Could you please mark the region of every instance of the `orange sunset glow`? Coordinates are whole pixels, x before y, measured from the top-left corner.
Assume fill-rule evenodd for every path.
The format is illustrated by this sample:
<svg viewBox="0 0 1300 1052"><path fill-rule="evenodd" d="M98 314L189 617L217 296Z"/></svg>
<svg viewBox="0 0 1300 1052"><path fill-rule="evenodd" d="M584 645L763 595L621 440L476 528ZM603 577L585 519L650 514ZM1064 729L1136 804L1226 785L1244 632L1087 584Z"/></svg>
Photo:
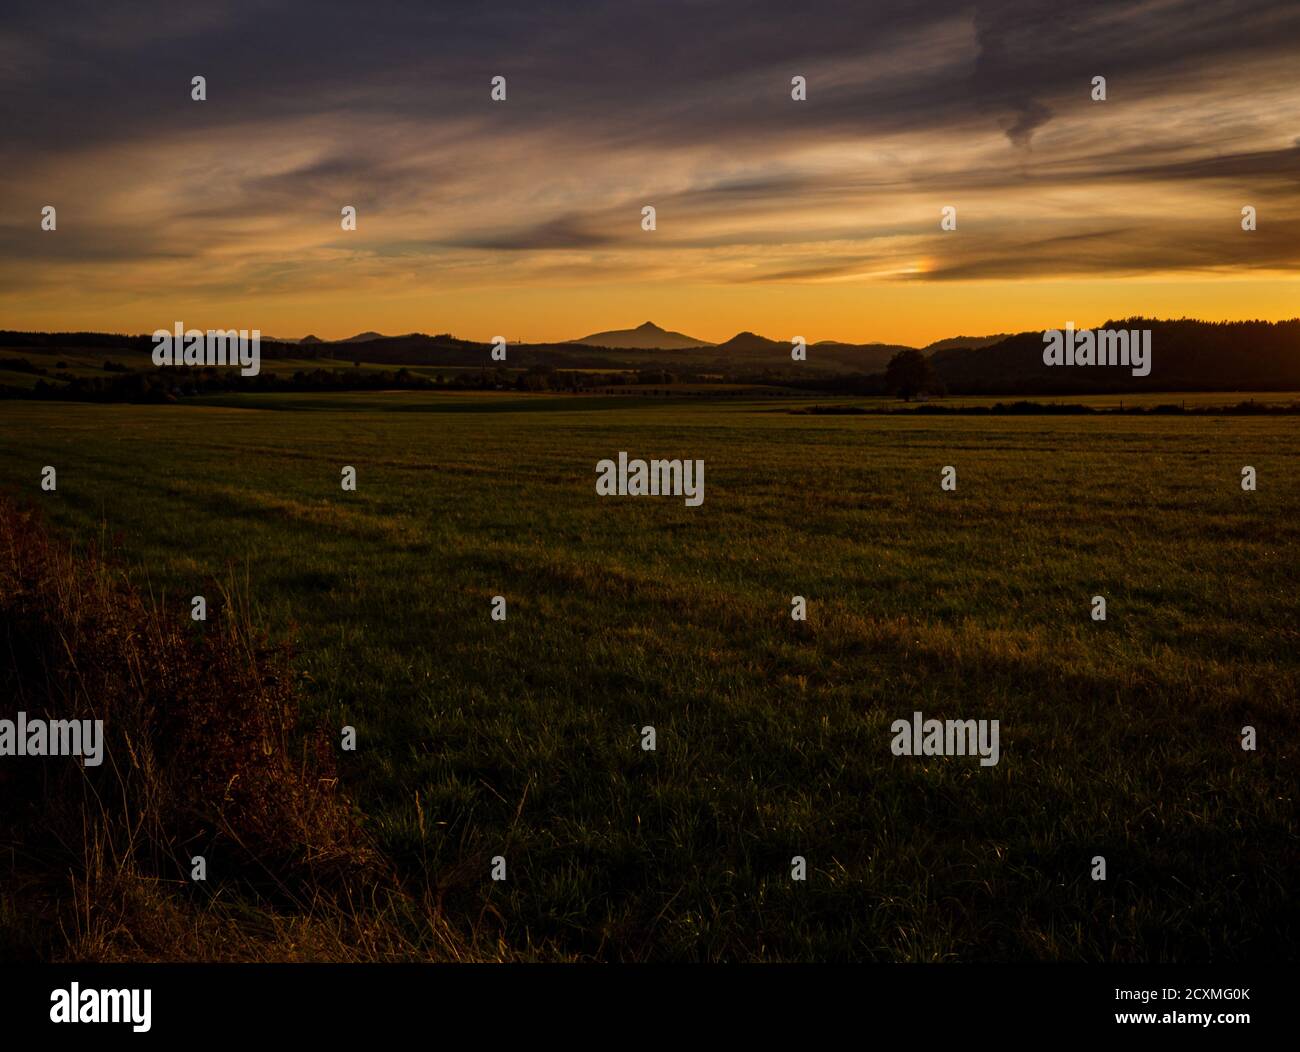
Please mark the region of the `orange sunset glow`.
<svg viewBox="0 0 1300 1052"><path fill-rule="evenodd" d="M222 52L221 37L249 29L234 11L138 29L130 41L97 39L94 19L67 34L130 65L132 50L169 45L129 76L51 56L48 65L20 59L21 29L8 31L7 217L0 269L0 313L9 329L145 332L173 323L253 326L272 336L342 338L362 329L549 341L650 320L712 342L746 328L779 337L922 343L959 333L1011 331L1128 315L1282 319L1300 313L1300 93L1289 40L1246 18L1212 68L1185 59L1188 45L1217 31L1210 14L1170 24L1138 11L1125 20L1077 12L1070 29L939 4L922 13L900 9L865 31L844 32L830 16L809 19L805 36L766 37L756 24L677 41L662 27L621 34L616 16L498 28L453 47L457 30L440 14L392 16L378 43L358 51L328 18L308 32L314 62L265 47ZM602 44L592 70L562 58L598 37ZM1142 43L1143 67L1127 61L1144 18L1163 34ZM511 41L526 30L556 41L557 51ZM208 98L190 99L190 73L206 73ZM489 79L500 73L510 84L506 100L490 99ZM43 206L58 208L57 232L38 229ZM340 209L357 208L357 230L341 230ZM1093 99L1092 75L1108 76L1106 100ZM1257 209L1258 229L1242 231L1242 207ZM940 230L942 208L956 208L957 229ZM656 230L641 229L643 206L657 209ZM792 99L792 76L806 78L807 99ZM729 54L725 68L706 60L712 46Z"/></svg>

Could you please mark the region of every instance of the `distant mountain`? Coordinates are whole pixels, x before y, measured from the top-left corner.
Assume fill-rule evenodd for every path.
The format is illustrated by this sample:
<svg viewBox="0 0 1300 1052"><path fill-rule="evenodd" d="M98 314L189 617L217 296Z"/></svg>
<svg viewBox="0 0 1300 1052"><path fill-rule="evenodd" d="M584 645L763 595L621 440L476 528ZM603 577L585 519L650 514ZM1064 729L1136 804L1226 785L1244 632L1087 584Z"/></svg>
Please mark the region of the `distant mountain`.
<svg viewBox="0 0 1300 1052"><path fill-rule="evenodd" d="M877 343L863 344L852 344L835 341L820 341L808 347L808 361L816 366L832 366L844 371L870 374L884 371L892 357L901 351L914 349L909 346Z"/></svg>
<svg viewBox="0 0 1300 1052"><path fill-rule="evenodd" d="M955 337L929 345L929 361L950 394L1052 395L1139 391L1300 391L1300 320L1223 322L1131 318L1103 323L1095 328L1152 329L1150 374L1136 377L1129 366L1048 366L1043 363L1043 333L1037 329L1004 337ZM368 331L343 341L325 341L309 336L297 341L262 340L262 355L267 360L308 358L347 363L357 360L396 367L425 365L516 369L634 370L731 377L769 376L776 381L860 374L879 386L889 360L905 346L888 344L858 344L824 341L808 345L806 362L791 359L791 343L744 331L718 346L693 343L679 347L614 347L586 342L510 344L506 363L493 362L489 344L442 335L412 334L388 337ZM6 357L57 356L69 350L150 353L154 343L149 335L0 331L0 346ZM648 324L622 334L645 331L655 345L667 338L691 339ZM602 333L586 340L605 340L620 333ZM868 390L860 383L845 390Z"/></svg>
<svg viewBox="0 0 1300 1052"><path fill-rule="evenodd" d="M712 346L707 341L696 339L681 333L663 329L649 321L633 329L611 330L597 333L571 341L577 344L618 349L683 349Z"/></svg>
<svg viewBox="0 0 1300 1052"><path fill-rule="evenodd" d="M996 335L976 337L957 336L939 340L920 348L927 354L931 354L936 351L954 348L978 348L998 343L1009 338L1013 334L1001 333Z"/></svg>
<svg viewBox="0 0 1300 1052"><path fill-rule="evenodd" d="M868 344L855 344L827 340L808 345L806 363L809 370L820 371L855 372L869 374L883 371L894 354L911 348L900 345L874 343ZM740 363L771 368L790 366L793 361L791 357L792 341L774 340L745 330L713 349L735 365Z"/></svg>
<svg viewBox="0 0 1300 1052"><path fill-rule="evenodd" d="M738 353L745 354L760 352L782 351L788 356L791 345L790 341L776 341L756 334L750 331L743 331L716 347L717 351L726 353L730 356Z"/></svg>

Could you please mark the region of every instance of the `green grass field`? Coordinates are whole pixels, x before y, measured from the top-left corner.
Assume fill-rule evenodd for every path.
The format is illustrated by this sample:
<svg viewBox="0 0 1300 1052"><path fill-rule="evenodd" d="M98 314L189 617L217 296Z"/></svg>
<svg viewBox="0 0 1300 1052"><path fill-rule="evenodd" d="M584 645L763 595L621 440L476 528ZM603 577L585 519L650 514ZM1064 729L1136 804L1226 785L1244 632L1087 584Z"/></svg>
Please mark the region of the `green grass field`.
<svg viewBox="0 0 1300 1052"><path fill-rule="evenodd" d="M636 960L1179 960L1291 958L1297 938L1297 702L1300 692L1300 449L1294 417L803 417L768 399L725 403L505 394L351 394L232 396L179 406L0 403L0 486L38 502L57 526L82 540L103 539L184 617L191 596L234 574L274 635L294 629L312 712L330 727L357 726L359 751L341 755L343 776L381 844L405 871L433 876L451 914L499 923L506 942L545 954ZM705 459L705 503L596 496L595 463L618 455ZM893 756L889 725L918 709L927 717L1000 720L1001 762ZM57 493L40 492L42 466L58 468ZM506 856L508 880L489 880L489 858ZM791 621L793 595L808 597L809 621ZM942 466L957 467L957 492L939 489ZM507 621L489 619L492 596L507 597ZM1258 492L1241 490L1242 466L1258 469ZM357 468L357 492L340 490L342 466ZM1106 596L1108 620L1091 620L1091 596ZM793 855L807 858L808 880L791 881ZM1240 748L1244 725L1258 729L1258 750ZM641 750L643 726L656 727L657 751ZM1105 882L1089 877L1095 855L1107 859Z"/></svg>

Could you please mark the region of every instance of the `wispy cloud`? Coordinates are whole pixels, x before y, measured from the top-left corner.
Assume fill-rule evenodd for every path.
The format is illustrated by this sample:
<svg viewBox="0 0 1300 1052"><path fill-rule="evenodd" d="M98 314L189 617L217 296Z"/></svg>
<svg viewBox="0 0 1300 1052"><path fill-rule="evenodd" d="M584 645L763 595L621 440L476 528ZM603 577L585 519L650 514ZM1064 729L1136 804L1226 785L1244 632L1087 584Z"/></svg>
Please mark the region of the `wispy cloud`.
<svg viewBox="0 0 1300 1052"><path fill-rule="evenodd" d="M1076 275L1294 274L1300 266L1298 7L1267 2L1030 3L1020 0L737 5L625 0L545 9L526 2L477 6L316 3L215 4L193 13L168 2L110 11L99 4L72 5L57 17L43 4L15 4L0 35L0 156L9 184L0 230L0 309L25 310L33 293L112 303L209 296L291 297L305 305L340 288L406 290L649 282L713 285L1007 281ZM1235 217L1244 203L1260 208L1260 230L1243 239ZM42 205L59 207L58 235L38 231ZM509 102L488 101L489 78L508 76ZM359 231L339 230L341 205L359 208ZM958 207L958 231L939 232L939 208ZM208 77L208 102L189 100L192 75ZM1108 77L1109 101L1089 100L1092 76ZM808 77L808 102L789 99L792 75ZM643 203L660 211L655 233L639 229Z"/></svg>

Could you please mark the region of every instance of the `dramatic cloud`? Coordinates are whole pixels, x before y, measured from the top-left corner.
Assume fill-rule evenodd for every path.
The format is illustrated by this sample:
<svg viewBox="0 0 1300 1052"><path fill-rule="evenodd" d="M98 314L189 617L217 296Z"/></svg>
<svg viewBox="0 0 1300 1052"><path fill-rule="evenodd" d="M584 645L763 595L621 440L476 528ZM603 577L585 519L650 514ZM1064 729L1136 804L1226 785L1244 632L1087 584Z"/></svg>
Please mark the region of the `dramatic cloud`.
<svg viewBox="0 0 1300 1052"><path fill-rule="evenodd" d="M700 311L708 289L790 287L855 284L863 287L1084 279L1294 280L1299 272L1300 7L1272 2L954 2L719 3L612 0L602 3L391 4L283 3L185 5L10 4L0 36L0 155L8 189L0 222L0 307L13 325L55 327L102 312L101 326L153 328L159 313L253 304L304 330L347 289L382 316L356 315L362 328L404 323L436 291L444 318L428 327L473 327L483 311L467 306L459 325L453 304L490 298L525 325L544 294L589 309L586 290L615 286L663 305L665 324L688 327L672 310ZM1259 209L1260 230L1243 236L1238 219L1245 204ZM57 234L39 231L40 208L59 208ZM492 76L508 77L508 102L489 101ZM190 101L190 77L207 77L208 101ZM342 205L358 208L358 231L339 229ZM939 231L939 210L958 208L958 230ZM808 101L790 100L793 75L807 77ZM642 205L658 209L658 230L640 229ZM1107 77L1108 101L1091 101L1091 79ZM564 335L559 319L543 335Z"/></svg>

